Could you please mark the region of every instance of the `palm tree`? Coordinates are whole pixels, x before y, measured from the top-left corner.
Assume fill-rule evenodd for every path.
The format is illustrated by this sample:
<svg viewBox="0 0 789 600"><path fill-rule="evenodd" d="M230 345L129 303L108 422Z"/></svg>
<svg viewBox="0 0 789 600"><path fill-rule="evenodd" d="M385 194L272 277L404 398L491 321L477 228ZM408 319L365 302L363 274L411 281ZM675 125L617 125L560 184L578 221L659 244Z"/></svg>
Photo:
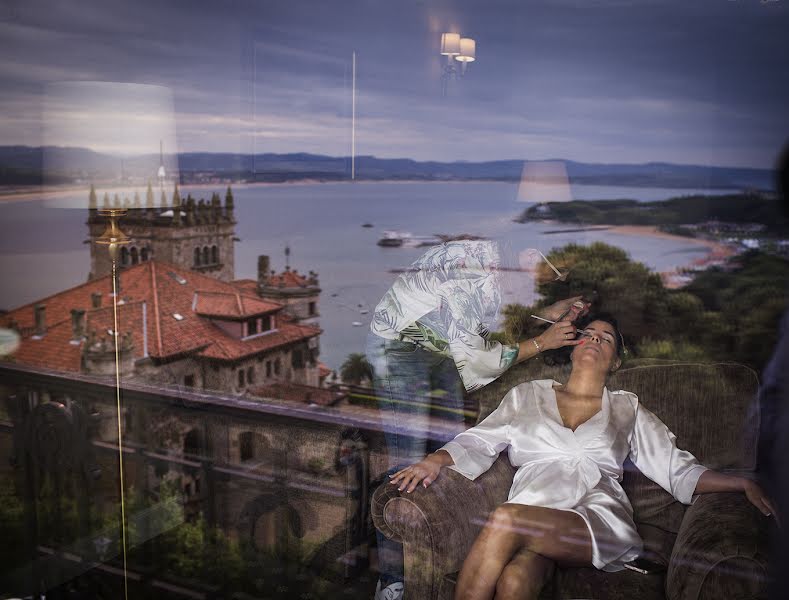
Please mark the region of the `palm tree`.
<svg viewBox="0 0 789 600"><path fill-rule="evenodd" d="M346 384L359 385L365 380L371 383L373 376L373 367L367 360L364 354L360 353L351 353L342 365L340 372L341 378Z"/></svg>

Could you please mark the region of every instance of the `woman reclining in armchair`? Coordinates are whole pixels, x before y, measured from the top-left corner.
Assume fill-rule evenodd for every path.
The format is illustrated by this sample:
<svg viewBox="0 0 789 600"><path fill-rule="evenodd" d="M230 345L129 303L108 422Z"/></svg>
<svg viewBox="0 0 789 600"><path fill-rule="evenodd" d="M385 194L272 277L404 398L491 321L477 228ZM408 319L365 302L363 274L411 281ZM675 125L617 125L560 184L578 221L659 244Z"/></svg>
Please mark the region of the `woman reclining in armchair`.
<svg viewBox="0 0 789 600"><path fill-rule="evenodd" d="M621 485L624 460L629 456L639 470L685 504L690 504L694 494L740 490L766 516L774 512L763 491L752 481L715 472L699 464L693 455L676 447L675 437L655 415L639 404L637 396L627 391L609 391L605 386L607 376L620 366L623 344L616 320L608 315L587 318L583 337L575 341L570 358L573 370L565 386L551 380L529 381L512 388L492 414L425 459L392 475L391 482L410 493L420 484L427 488L438 476L442 467L448 467L473 480L491 467L501 451L508 447L510 461L517 469L507 501L493 511L463 564L456 588L455 599L537 598L555 563L566 566L590 566L607 571L617 571L640 554L643 545L632 519L632 507ZM543 336L576 336L577 330L559 330L554 324Z"/></svg>

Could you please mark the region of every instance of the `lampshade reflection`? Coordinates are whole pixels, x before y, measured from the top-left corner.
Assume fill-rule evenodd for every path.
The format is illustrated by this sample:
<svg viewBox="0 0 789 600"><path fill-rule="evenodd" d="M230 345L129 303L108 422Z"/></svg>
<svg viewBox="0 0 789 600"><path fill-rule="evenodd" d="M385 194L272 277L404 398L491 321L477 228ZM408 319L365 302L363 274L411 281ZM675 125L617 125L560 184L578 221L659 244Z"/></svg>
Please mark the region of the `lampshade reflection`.
<svg viewBox="0 0 789 600"><path fill-rule="evenodd" d="M461 53L461 38L459 33L443 33L441 39L441 54L448 56L455 56Z"/></svg>
<svg viewBox="0 0 789 600"><path fill-rule="evenodd" d="M567 202L573 200L565 163L562 161L537 161L525 163L518 189L518 200L522 202L538 203L557 202Z"/></svg>
<svg viewBox="0 0 789 600"><path fill-rule="evenodd" d="M460 38L460 50L459 55L455 56L455 60L465 63L476 61L476 43L474 39L468 38Z"/></svg>

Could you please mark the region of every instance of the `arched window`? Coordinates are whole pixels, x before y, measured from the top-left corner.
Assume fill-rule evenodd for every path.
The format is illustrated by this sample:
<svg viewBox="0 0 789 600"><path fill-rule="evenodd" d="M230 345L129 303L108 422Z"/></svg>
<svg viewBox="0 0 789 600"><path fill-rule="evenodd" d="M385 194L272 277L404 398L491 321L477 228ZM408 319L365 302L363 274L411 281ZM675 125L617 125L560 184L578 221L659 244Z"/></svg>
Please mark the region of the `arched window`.
<svg viewBox="0 0 789 600"><path fill-rule="evenodd" d="M238 372L238 388L241 388L240 389L245 387L245 373L244 369L240 369Z"/></svg>
<svg viewBox="0 0 789 600"><path fill-rule="evenodd" d="M254 384L254 368L252 367L248 367L246 376L248 384Z"/></svg>
<svg viewBox="0 0 789 600"><path fill-rule="evenodd" d="M121 264L125 266L129 264L129 252L128 250L124 245L121 249Z"/></svg>
<svg viewBox="0 0 789 600"><path fill-rule="evenodd" d="M203 247L202 256L202 263L205 265L210 264L210 257L209 250L208 246L204 246L206 247Z"/></svg>
<svg viewBox="0 0 789 600"><path fill-rule="evenodd" d="M195 248L194 253L194 266L200 266L201 264L201 252L200 248Z"/></svg>
<svg viewBox="0 0 789 600"><path fill-rule="evenodd" d="M218 264L219 262L219 255L218 248L215 244L211 249L211 259L213 264Z"/></svg>
<svg viewBox="0 0 789 600"><path fill-rule="evenodd" d="M140 257L142 262L145 262L149 260L149 251L147 247L143 247L141 251Z"/></svg>
<svg viewBox="0 0 789 600"><path fill-rule="evenodd" d="M135 265L139 263L139 255L137 247L132 247L130 252L131 260L131 265Z"/></svg>

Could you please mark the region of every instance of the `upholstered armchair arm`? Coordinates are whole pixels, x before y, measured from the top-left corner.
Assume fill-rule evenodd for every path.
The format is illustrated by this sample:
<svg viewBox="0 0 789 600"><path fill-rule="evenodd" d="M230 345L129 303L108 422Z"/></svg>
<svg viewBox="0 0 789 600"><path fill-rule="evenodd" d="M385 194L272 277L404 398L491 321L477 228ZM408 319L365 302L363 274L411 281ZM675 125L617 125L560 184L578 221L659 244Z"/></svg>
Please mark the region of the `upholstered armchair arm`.
<svg viewBox="0 0 789 600"><path fill-rule="evenodd" d="M686 511L680 527L669 564L666 585L667 599L672 600L709 600L723 598L766 598L769 544L768 535L769 519L752 506L742 493L713 493L700 495Z"/></svg>
<svg viewBox="0 0 789 600"><path fill-rule="evenodd" d="M438 595L442 578L446 574L459 570L466 555L490 512L506 500L514 473L506 455L502 455L488 471L473 481L448 468L443 469L436 481L427 488L418 487L410 494L398 491L396 486L385 483L375 491L372 501L372 517L375 525L385 536L403 543L405 559L405 586L407 598L434 599Z"/></svg>

